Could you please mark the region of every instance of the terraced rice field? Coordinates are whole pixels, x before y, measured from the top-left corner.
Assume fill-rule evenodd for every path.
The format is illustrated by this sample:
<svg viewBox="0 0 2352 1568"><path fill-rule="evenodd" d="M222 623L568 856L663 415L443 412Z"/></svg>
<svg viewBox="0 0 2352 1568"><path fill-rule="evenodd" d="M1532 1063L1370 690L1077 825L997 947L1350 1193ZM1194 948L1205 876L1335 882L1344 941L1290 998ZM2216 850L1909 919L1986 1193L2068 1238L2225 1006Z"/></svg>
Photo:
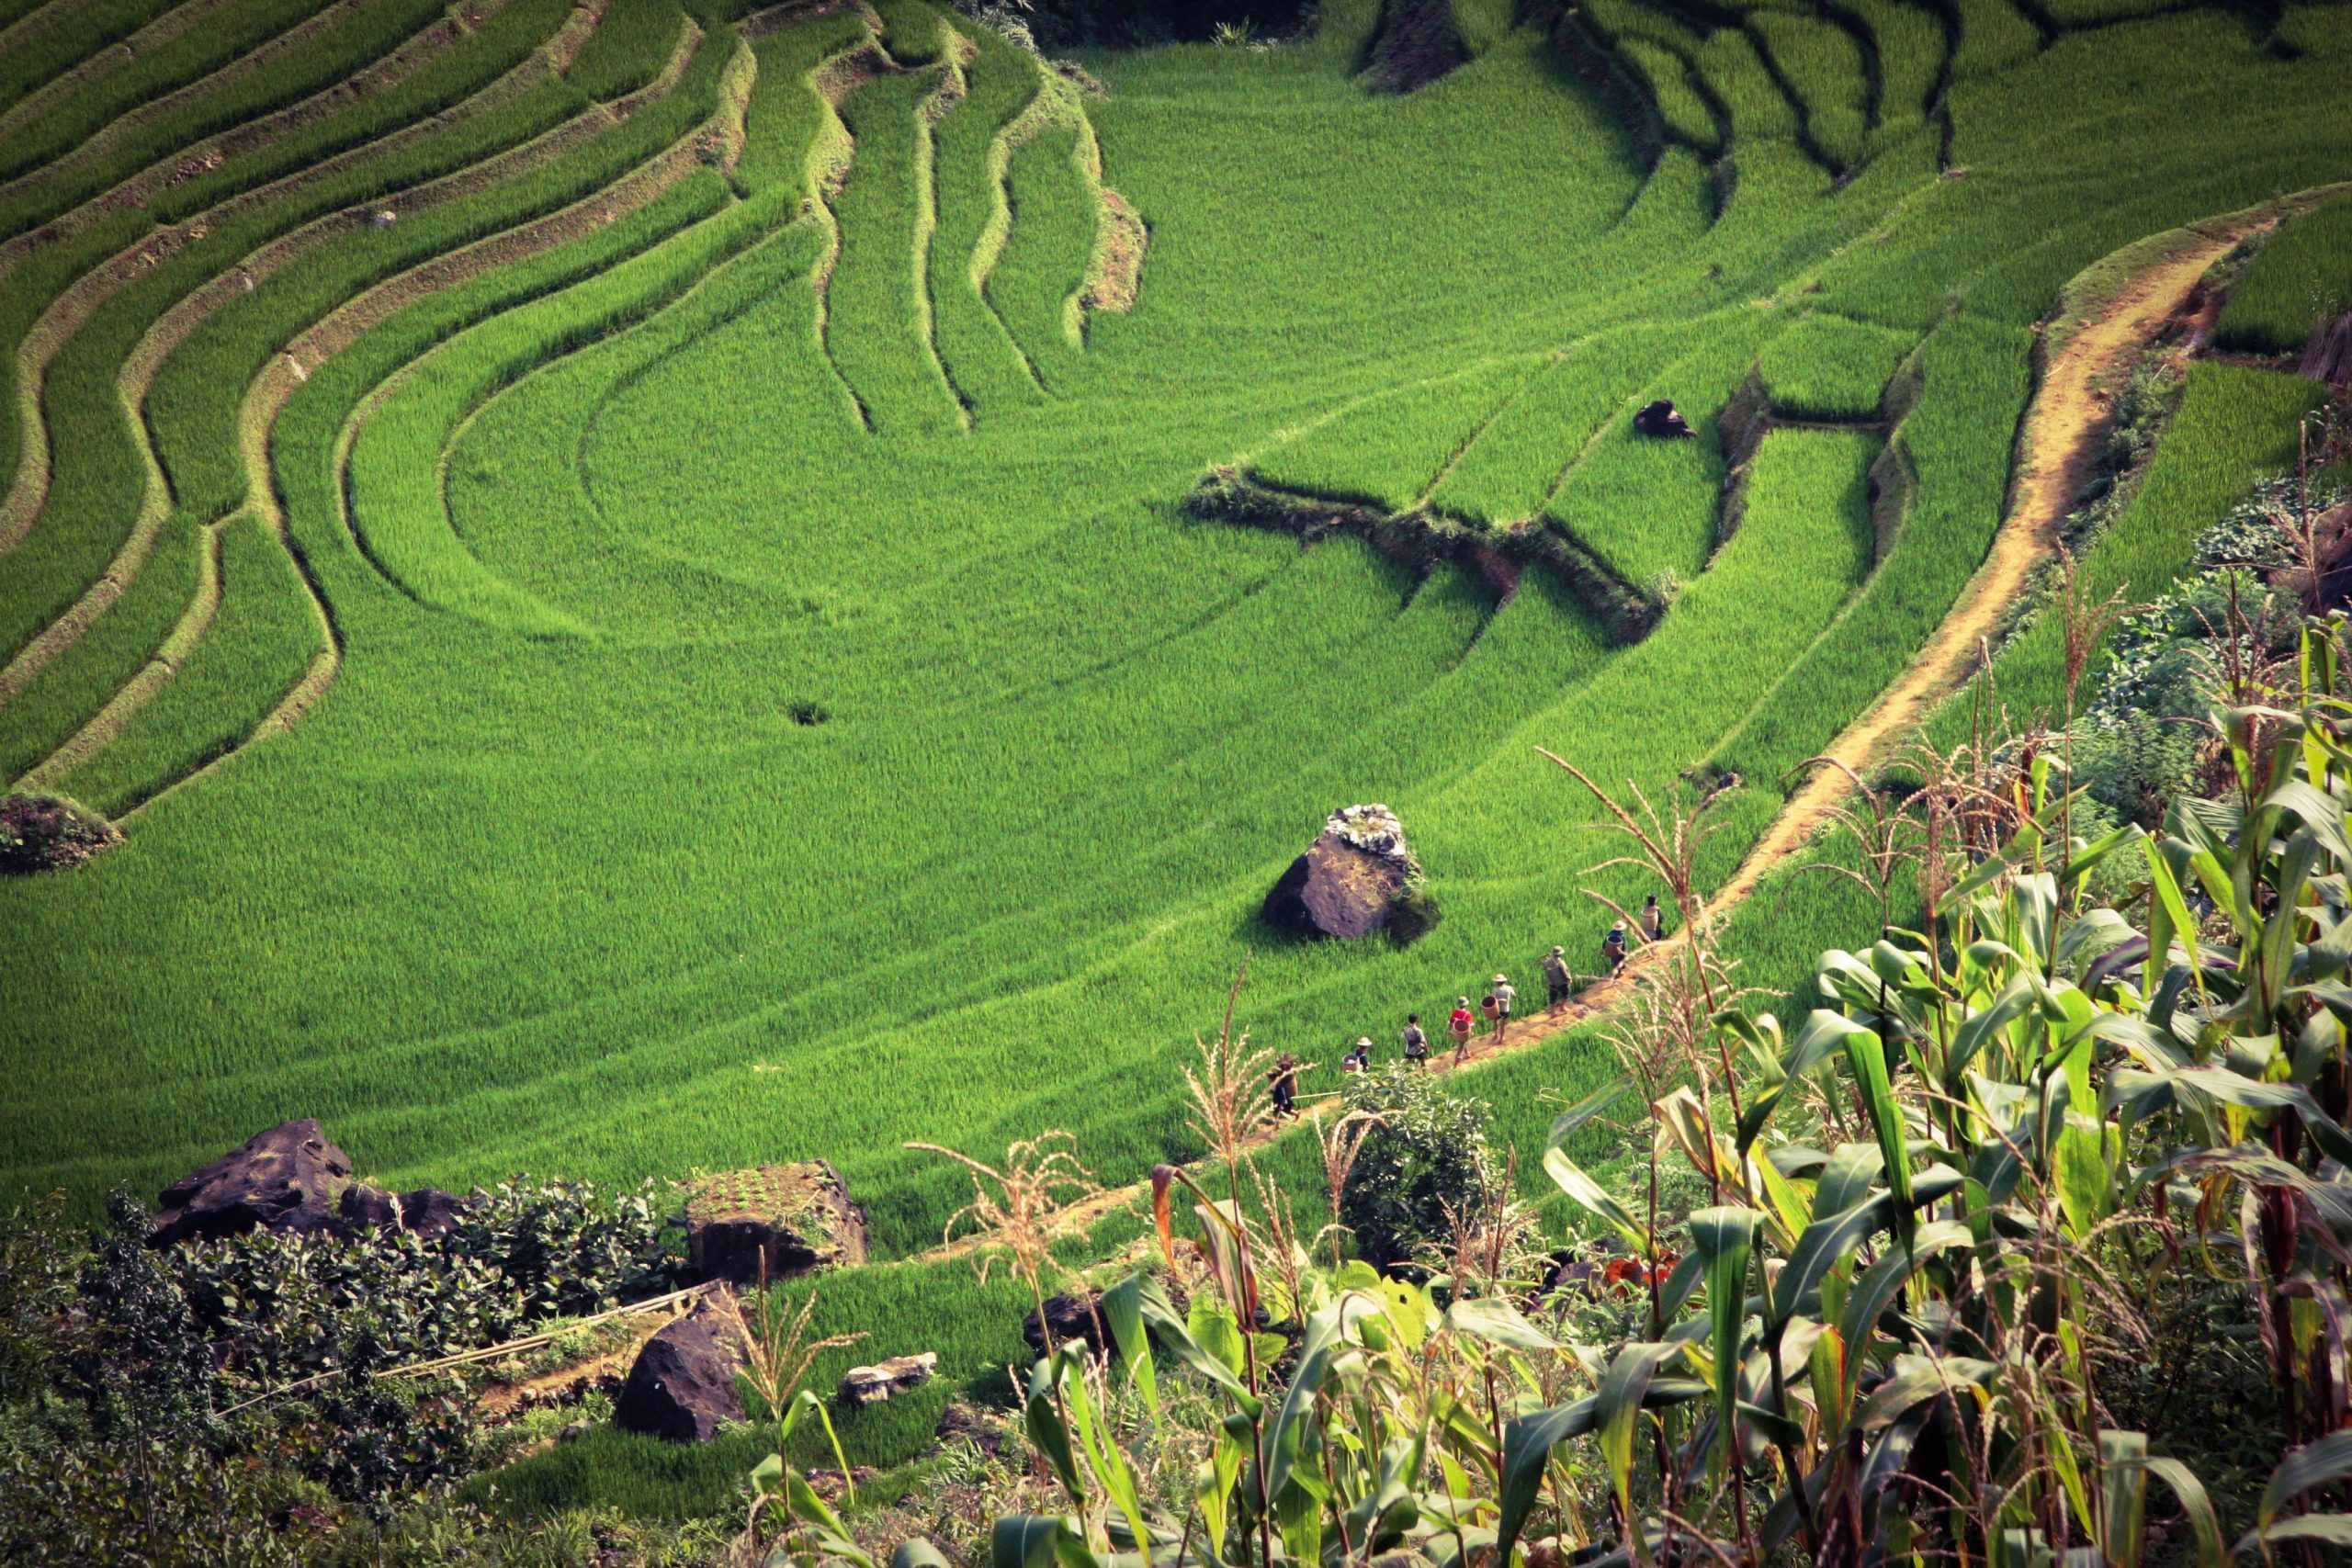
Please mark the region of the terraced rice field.
<svg viewBox="0 0 2352 1568"><path fill-rule="evenodd" d="M279 1117L315 1114L373 1175L456 1185L524 1169L626 1179L822 1155L874 1208L885 1252L921 1248L958 1202L958 1180L902 1139L986 1148L1062 1125L1108 1180L1186 1152L1177 1072L1245 950L1258 1038L1318 1062L1559 942L1597 949L1591 814L1534 747L1650 790L1738 773L1712 859L1724 872L1774 814L1783 774L1864 710L1953 603L1999 522L2039 321L2078 271L2148 234L2352 177L2352 10L1950 3L1462 7L1468 62L1408 96L1374 95L1355 77L1381 20L1375 0L1327 0L1315 34L1266 50L1186 46L1084 59L1082 81L923 1L745 9L726 0L51 0L0 14L0 774L119 816L128 841L75 874L0 885L0 1173L11 1184L153 1187ZM1262 893L1337 804L1374 798L1401 811L1445 919L1416 946L1285 946L1257 920ZM2209 474L2148 481L2149 561L2269 446L2206 405L2290 414L2309 390L2215 373L2190 398L2227 451ZM1593 1075L1597 1045L1571 1035L1492 1076L1507 1120ZM2325 242L2278 262L2246 333L2294 331ZM1691 417L1695 440L1636 438L1633 411L1664 396ZM1304 546L1292 523L1340 506L1361 521Z"/></svg>

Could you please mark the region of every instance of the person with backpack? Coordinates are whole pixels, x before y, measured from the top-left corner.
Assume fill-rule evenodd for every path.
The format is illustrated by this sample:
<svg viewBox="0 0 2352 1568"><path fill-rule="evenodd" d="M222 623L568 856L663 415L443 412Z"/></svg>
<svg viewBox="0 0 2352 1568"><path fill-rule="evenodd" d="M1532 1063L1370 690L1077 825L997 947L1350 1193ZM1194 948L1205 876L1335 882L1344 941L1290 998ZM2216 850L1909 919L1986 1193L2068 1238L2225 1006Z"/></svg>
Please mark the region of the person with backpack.
<svg viewBox="0 0 2352 1568"><path fill-rule="evenodd" d="M1283 1054L1279 1058L1270 1077L1273 1114L1277 1118L1296 1116L1295 1095L1298 1063L1295 1055Z"/></svg>
<svg viewBox="0 0 2352 1568"><path fill-rule="evenodd" d="M1449 1020L1449 1028L1454 1049L1454 1061L1457 1066L1465 1058L1475 1024L1475 1016L1471 1010L1468 998L1464 996L1458 998L1457 1004Z"/></svg>
<svg viewBox="0 0 2352 1568"><path fill-rule="evenodd" d="M1645 942L1654 942L1659 941L1662 933L1662 914L1657 895L1651 894L1647 897L1640 917L1640 924Z"/></svg>
<svg viewBox="0 0 2352 1568"><path fill-rule="evenodd" d="M1491 990L1481 998L1478 1010L1486 1021L1488 1031L1499 1034L1501 1026L1498 999ZM1457 1054L1457 1066L1461 1058Z"/></svg>
<svg viewBox="0 0 2352 1568"><path fill-rule="evenodd" d="M1609 973L1612 976L1621 970L1626 960L1627 953L1625 923L1620 919L1603 940L1603 957Z"/></svg>
<svg viewBox="0 0 2352 1568"><path fill-rule="evenodd" d="M1498 973L1493 978L1493 998L1496 1004L1496 1029L1498 1044L1502 1043L1516 998L1516 990L1509 982L1505 975Z"/></svg>
<svg viewBox="0 0 2352 1568"><path fill-rule="evenodd" d="M1429 1055L1429 1047L1427 1036L1419 1021L1418 1013L1408 1014L1408 1022L1401 1033L1404 1060L1419 1070L1425 1070Z"/></svg>
<svg viewBox="0 0 2352 1568"><path fill-rule="evenodd" d="M1565 960L1565 948L1556 944L1542 962L1551 1010L1556 1010L1569 1000L1573 992L1573 978Z"/></svg>
<svg viewBox="0 0 2352 1568"><path fill-rule="evenodd" d="M1352 1047L1340 1060L1343 1072L1352 1075L1361 1074L1368 1070L1372 1043L1369 1037L1359 1037Z"/></svg>

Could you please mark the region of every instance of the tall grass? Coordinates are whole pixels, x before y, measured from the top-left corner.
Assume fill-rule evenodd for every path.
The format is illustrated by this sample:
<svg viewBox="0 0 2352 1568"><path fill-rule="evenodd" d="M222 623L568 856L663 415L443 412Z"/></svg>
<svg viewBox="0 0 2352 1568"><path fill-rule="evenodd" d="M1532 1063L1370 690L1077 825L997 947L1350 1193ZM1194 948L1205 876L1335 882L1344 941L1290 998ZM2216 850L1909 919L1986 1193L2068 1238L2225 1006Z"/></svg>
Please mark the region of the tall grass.
<svg viewBox="0 0 2352 1568"><path fill-rule="evenodd" d="M1642 395L1673 400L1697 434L1695 439L1675 440L1643 435L1633 430L1631 412L1623 409L1546 502L1545 515L1560 522L1627 584L1651 590L1664 573L1688 584L1705 570L1716 540L1725 459L1720 417L1747 376L1771 319L1753 311L1713 321L1699 344L1651 381Z"/></svg>
<svg viewBox="0 0 2352 1568"><path fill-rule="evenodd" d="M566 73L567 79L591 100L615 100L650 84L668 57L686 17L674 0L611 0L592 36Z"/></svg>
<svg viewBox="0 0 2352 1568"><path fill-rule="evenodd" d="M842 253L829 292L830 340L835 359L878 433L896 438L959 428L959 408L929 336L928 278L919 264L928 248L928 133L918 121L923 102L940 88L939 68L879 76L853 92L842 106L842 115L856 142L855 160L837 203Z"/></svg>
<svg viewBox="0 0 2352 1568"><path fill-rule="evenodd" d="M1077 378L1081 361L1070 327L1069 304L1082 286L1096 228L1094 199L1079 160L1080 133L1075 127L1050 126L1011 154L1006 187L1012 222L1002 253L986 281L984 293L1049 390L1061 390Z"/></svg>
<svg viewBox="0 0 2352 1568"><path fill-rule="evenodd" d="M1772 64L1799 103L1806 136L1836 165L1846 168L1859 160L1869 126L1867 96L1869 85L1860 48L1845 29L1826 20L1760 8L1747 20Z"/></svg>
<svg viewBox="0 0 2352 1568"><path fill-rule="evenodd" d="M1955 0L1960 24L1960 39L1953 55L1952 72L1956 79L1972 78L2000 71L2031 57L2040 48L2041 37L2033 22L2010 0Z"/></svg>
<svg viewBox="0 0 2352 1568"><path fill-rule="evenodd" d="M1439 380L1383 392L1287 438L1250 460L1250 471L1270 484L1305 494L1363 502L1392 511L1408 509L1440 481L1449 463L1494 423L1548 361L1523 356L1480 365Z"/></svg>
<svg viewBox="0 0 2352 1568"><path fill-rule="evenodd" d="M53 23L30 29L0 60L0 107L11 107L35 90L142 28L171 7L170 0L100 0L96 4L77 6Z"/></svg>
<svg viewBox="0 0 2352 1568"><path fill-rule="evenodd" d="M1175 1073L1245 947L1260 1038L1316 1060L1564 942L1589 964L1603 923L1584 887L1622 895L1534 744L1660 794L1711 759L1747 774L1713 858L1726 870L1778 806L1777 771L1836 734L1909 655L1977 560L1998 513L2034 321L2083 266L2142 236L2340 175L2352 136L2326 93L2352 51L2327 33L2296 60L2264 51L2233 16L2199 11L2073 34L1952 89L1954 178L1939 178L1936 136L1889 136L1840 186L1794 145L1794 117L1739 32L1717 28L1704 79L1735 78L1730 165L1713 177L1681 147L1651 168L1534 28L1519 28L1430 91L1375 99L1350 80L1371 6L1329 5L1327 38L1269 51L1176 48L1089 57L1108 95L1083 100L1108 178L1151 226L1135 310L1067 330L1095 229L1075 125L1012 158L1010 237L987 293L1053 394L923 430L865 434L816 339L814 222L748 250L628 331L571 342L555 290L603 275L662 237L630 219L417 302L310 375L275 429L272 478L344 640L341 677L303 722L139 816L131 847L71 875L1 886L0 1172L45 1186L159 1185L283 1115L313 1114L379 1175L460 1185L519 1168L619 1178L824 1154L872 1206L886 1253L924 1247L962 1198L954 1178L898 1148L910 1136L987 1148L1061 1123L1107 1180L1188 1153ZM1512 593L1451 565L1422 578L1349 538L1317 543L1185 519L1173 506L1204 469L1354 419L1376 399L1513 364L1526 379L1412 455L1383 434L1330 457L1334 481L1524 513L1577 456L1577 525L1688 573L1649 638L1615 648L1549 571L1529 570ZM237 502L242 480L214 457L257 364L320 315L392 270L594 192L707 118L721 53L697 62L667 130L652 107L554 171L337 243L232 305L150 401L156 440L189 508ZM1925 336L1919 400L1894 441L1917 488L1884 563L1850 509L1864 438L1782 430L1766 442L1741 532L1714 550L1714 443L1636 446L1621 430L1636 394L1672 396L1703 421L1804 310ZM448 476L439 528L497 579L601 629L598 638L530 638L421 604L381 577L345 525L337 457L347 423L378 386L483 321L520 378L433 407L393 463ZM1256 919L1265 890L1337 804L1367 797L1401 810L1447 918L1414 947L1283 944ZM882 217L836 266L834 345L895 346L888 374L921 386L917 302L973 186L946 174L960 104L933 126L934 265L916 264L920 83L859 144ZM86 511L71 548L32 575L47 520L0 569L0 612L81 588L127 525L119 447L60 405ZM753 104L745 190L798 194L797 131L826 125L813 98L771 85ZM1571 1036L1494 1074L1514 1129L1549 1122L1537 1088L1587 1073L1595 1042ZM1799 978L1820 942L1810 880L1753 933L1753 974ZM107 350L59 385L98 420L132 327ZM52 291L92 260L74 240L12 276ZM433 155L512 144L487 114L447 124ZM199 694L195 664L120 743ZM398 521L362 483L357 531ZM1836 502L1787 508L1778 473ZM584 102L560 82L522 119ZM236 637L234 570L215 636Z"/></svg>
<svg viewBox="0 0 2352 1568"><path fill-rule="evenodd" d="M303 22L322 8L322 0L250 0L230 7L168 42L96 74L85 86L17 132L0 152L0 179L18 179L105 129L115 118L196 81ZM400 19L399 35L413 28L416 9L387 6Z"/></svg>
<svg viewBox="0 0 2352 1568"><path fill-rule="evenodd" d="M2352 309L2352 197L2338 197L2285 224L2263 247L2237 286L2213 331L2217 347L2260 354L2279 355L2300 352L2316 328Z"/></svg>
<svg viewBox="0 0 2352 1568"><path fill-rule="evenodd" d="M244 514L224 524L220 541L222 599L212 625L194 654L155 697L133 715L119 739L60 784L109 815L124 812L242 741L303 674L322 643L316 615L281 544L258 519Z"/></svg>
<svg viewBox="0 0 2352 1568"><path fill-rule="evenodd" d="M982 294L978 278L984 243L1002 218L999 140L1046 87L1035 62L986 28L966 31L975 52L963 70L967 90L933 130L937 224L930 252L928 280L938 348L951 381L963 397L981 410L1037 400L1041 389L1024 356Z"/></svg>
<svg viewBox="0 0 2352 1568"><path fill-rule="evenodd" d="M1668 47L1645 38L1631 36L1621 42L1622 52L1647 86L1669 134L1701 152L1711 153L1720 149L1722 137L1712 111L1689 81L1690 66L1685 57Z"/></svg>
<svg viewBox="0 0 2352 1568"><path fill-rule="evenodd" d="M1698 341L1699 332L1679 323L1625 328L1572 346L1541 370L1480 430L1438 485L1430 500L1441 511L1497 525L1535 516L1587 448L1623 415L1627 403L1657 377L1662 367Z"/></svg>
<svg viewBox="0 0 2352 1568"><path fill-rule="evenodd" d="M1855 421L1874 416L1897 365L1914 344L1908 334L1817 312L1808 314L1767 344L1758 357L1758 369L1773 410L1792 417Z"/></svg>

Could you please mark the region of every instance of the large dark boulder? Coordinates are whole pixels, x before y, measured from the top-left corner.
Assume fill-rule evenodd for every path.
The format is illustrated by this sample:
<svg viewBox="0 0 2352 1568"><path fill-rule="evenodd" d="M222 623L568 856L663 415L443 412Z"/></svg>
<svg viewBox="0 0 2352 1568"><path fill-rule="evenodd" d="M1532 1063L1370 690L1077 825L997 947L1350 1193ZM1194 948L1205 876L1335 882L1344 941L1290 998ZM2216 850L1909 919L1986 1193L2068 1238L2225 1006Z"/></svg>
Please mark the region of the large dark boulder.
<svg viewBox="0 0 2352 1568"><path fill-rule="evenodd" d="M841 1174L826 1161L808 1161L726 1173L709 1179L697 1190L685 1207L689 1263L705 1277L747 1285L801 1275L824 1267L865 1262L867 1249L867 1218L863 1206L851 1200Z"/></svg>
<svg viewBox="0 0 2352 1568"><path fill-rule="evenodd" d="M1082 1340L1097 1357L1104 1353L1107 1325L1099 1310L1100 1292L1089 1292L1062 1293L1045 1300L1043 1319L1035 1309L1024 1317L1022 1334L1036 1356L1046 1354L1046 1326L1050 1325L1055 1346Z"/></svg>
<svg viewBox="0 0 2352 1568"><path fill-rule="evenodd" d="M465 1201L443 1190L428 1188L396 1195L370 1183L356 1183L345 1189L335 1208L339 1230L351 1235L407 1232L430 1239L450 1230L467 1205Z"/></svg>
<svg viewBox="0 0 2352 1568"><path fill-rule="evenodd" d="M412 1233L426 1238L437 1237L452 1228L469 1204L468 1201L442 1190L423 1188L400 1195L399 1201L401 1227Z"/></svg>
<svg viewBox="0 0 2352 1568"><path fill-rule="evenodd" d="M345 1190L336 1206L336 1216L342 1223L338 1229L353 1234L398 1232L401 1227L401 1201L395 1195L371 1183L355 1183Z"/></svg>
<svg viewBox="0 0 2352 1568"><path fill-rule="evenodd" d="M1284 872L1264 901L1263 917L1277 928L1303 937L1360 938L1388 927L1397 901L1417 868L1395 815L1381 806L1353 806L1334 813L1315 842Z"/></svg>
<svg viewBox="0 0 2352 1568"><path fill-rule="evenodd" d="M328 1229L335 1223L334 1202L349 1182L352 1166L347 1154L325 1139L316 1119L284 1122L172 1185L161 1193L158 1213L148 1238L150 1246L163 1247L186 1240L222 1238L259 1228L298 1233Z"/></svg>
<svg viewBox="0 0 2352 1568"><path fill-rule="evenodd" d="M693 1309L659 1331L643 1345L614 1404L614 1423L623 1429L682 1442L709 1441L723 1423L744 1419L745 1408L736 1374L746 1365L744 1329L731 1293L720 1288L705 1295Z"/></svg>

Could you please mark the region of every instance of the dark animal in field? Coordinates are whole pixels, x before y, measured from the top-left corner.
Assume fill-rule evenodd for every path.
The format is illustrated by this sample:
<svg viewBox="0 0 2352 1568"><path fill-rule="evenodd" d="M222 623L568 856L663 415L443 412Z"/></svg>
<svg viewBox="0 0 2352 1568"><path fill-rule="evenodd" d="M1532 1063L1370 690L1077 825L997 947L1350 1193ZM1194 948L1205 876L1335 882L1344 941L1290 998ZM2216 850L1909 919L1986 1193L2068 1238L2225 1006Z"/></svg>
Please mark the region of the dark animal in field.
<svg viewBox="0 0 2352 1568"><path fill-rule="evenodd" d="M1634 416L1634 429L1645 435L1671 438L1694 436L1696 433L1669 400L1657 400L1645 404Z"/></svg>

